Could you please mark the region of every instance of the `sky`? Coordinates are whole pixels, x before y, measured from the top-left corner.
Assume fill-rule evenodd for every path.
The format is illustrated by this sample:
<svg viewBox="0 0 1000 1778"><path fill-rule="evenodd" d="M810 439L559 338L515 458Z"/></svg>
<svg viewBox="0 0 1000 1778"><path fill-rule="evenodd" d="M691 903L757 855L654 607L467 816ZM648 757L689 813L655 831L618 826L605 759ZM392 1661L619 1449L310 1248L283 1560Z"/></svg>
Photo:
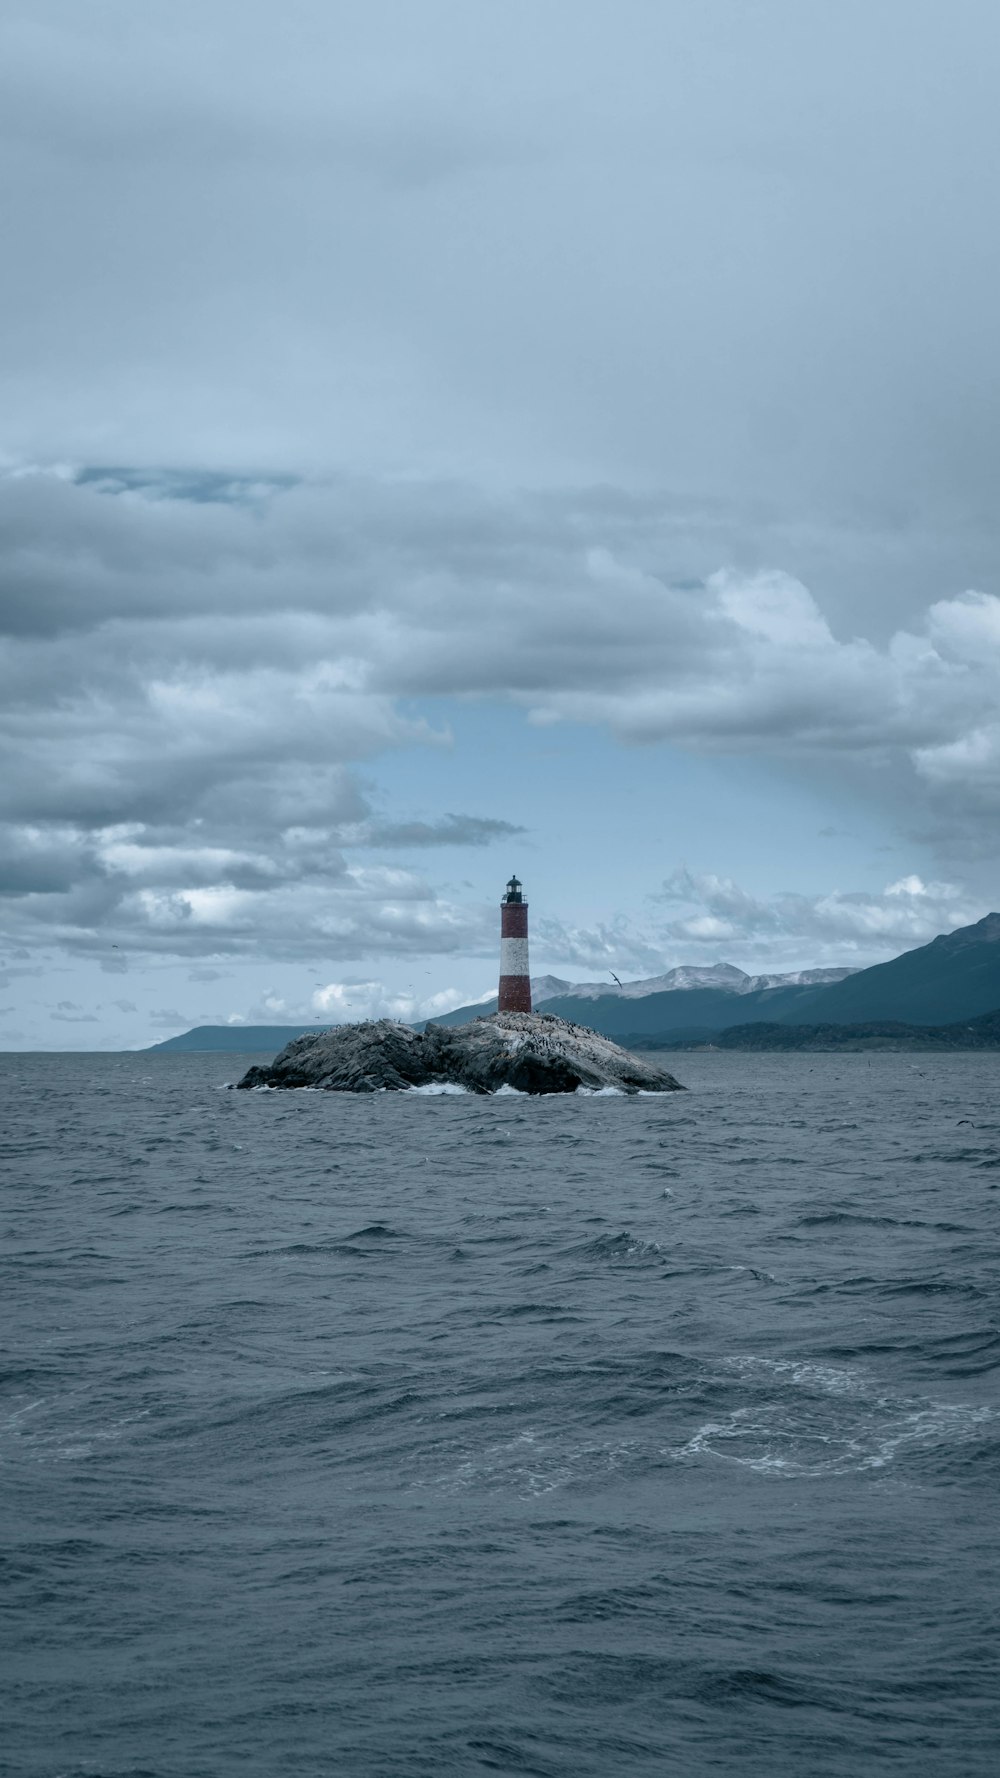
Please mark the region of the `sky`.
<svg viewBox="0 0 1000 1778"><path fill-rule="evenodd" d="M751 972L879 961L996 909L1000 768L1000 354L997 343L1000 8L977 0L280 0L7 0L0 21L0 382L0 1049L138 1048L196 1024L425 1016L490 992L497 970L499 897L512 869L526 883L534 970L576 979L650 976L679 963L729 961Z"/></svg>

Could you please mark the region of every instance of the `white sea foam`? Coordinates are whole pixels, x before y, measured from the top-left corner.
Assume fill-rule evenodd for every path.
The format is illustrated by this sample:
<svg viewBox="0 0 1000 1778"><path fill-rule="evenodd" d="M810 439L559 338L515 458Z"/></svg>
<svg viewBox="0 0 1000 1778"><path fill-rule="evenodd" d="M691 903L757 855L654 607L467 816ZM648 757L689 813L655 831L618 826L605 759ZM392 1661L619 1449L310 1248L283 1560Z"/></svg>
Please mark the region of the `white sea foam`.
<svg viewBox="0 0 1000 1778"><path fill-rule="evenodd" d="M8 1446L12 1455L15 1444L19 1453L30 1461L43 1462L82 1459L92 1455L95 1445L117 1442L126 1436L131 1427L148 1416L149 1409L139 1409L122 1415L104 1425L81 1424L75 1417L76 1399L70 1396L65 1401L40 1398L15 1410L0 1422L0 1447ZM39 1409L45 1410L36 1421L21 1425L25 1417ZM73 1416L73 1423L66 1425L62 1420L63 1413Z"/></svg>
<svg viewBox="0 0 1000 1778"><path fill-rule="evenodd" d="M738 1371L757 1387L759 1398L701 1425L685 1444L667 1453L674 1458L710 1457L788 1479L881 1470L903 1455L936 1447L950 1448L973 1441L999 1417L993 1407L893 1397L880 1392L876 1381L867 1371L800 1361L743 1356L726 1359L726 1369ZM817 1408L816 1397L843 1401L839 1419L831 1423L829 1406Z"/></svg>
<svg viewBox="0 0 1000 1778"><path fill-rule="evenodd" d="M582 1481L605 1478L633 1462L640 1447L635 1439L569 1441L558 1432L526 1428L503 1440L485 1445L476 1451L454 1450L446 1467L441 1467L442 1452L427 1453L428 1473L410 1481L411 1488L428 1488L448 1494L474 1490L488 1492L509 1491L521 1499L534 1499Z"/></svg>
<svg viewBox="0 0 1000 1778"><path fill-rule="evenodd" d="M933 1403L911 1411L890 1410L886 1420L874 1417L831 1431L816 1431L809 1423L767 1407L738 1409L722 1420L705 1422L685 1444L670 1453L674 1457L712 1456L761 1473L792 1479L884 1469L902 1454L942 1445L950 1447L975 1440L985 1425L997 1417L994 1409Z"/></svg>
<svg viewBox="0 0 1000 1778"><path fill-rule="evenodd" d="M824 1393L835 1394L857 1394L863 1392L870 1380L869 1373L860 1368L834 1367L813 1362L788 1359L774 1359L749 1355L736 1355L723 1360L726 1367L751 1376L756 1374ZM747 1267L733 1267L741 1270Z"/></svg>

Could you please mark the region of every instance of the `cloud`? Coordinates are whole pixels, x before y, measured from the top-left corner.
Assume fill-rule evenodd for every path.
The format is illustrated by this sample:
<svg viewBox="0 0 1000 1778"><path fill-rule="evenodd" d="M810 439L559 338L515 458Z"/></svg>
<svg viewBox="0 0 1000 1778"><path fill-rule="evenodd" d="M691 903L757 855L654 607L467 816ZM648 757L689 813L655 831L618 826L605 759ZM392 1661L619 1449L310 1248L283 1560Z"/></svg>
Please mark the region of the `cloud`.
<svg viewBox="0 0 1000 1778"><path fill-rule="evenodd" d="M737 961L762 955L779 960L786 955L790 969L804 962L857 962L860 966L928 942L939 933L976 921L989 909L958 886L947 882L925 882L914 873L886 885L882 893L833 892L812 896L786 892L760 898L727 877L692 872L684 868L674 873L664 884L657 900L673 911L660 930L664 946L698 950L699 955L738 952Z"/></svg>
<svg viewBox="0 0 1000 1778"><path fill-rule="evenodd" d="M639 929L634 921L623 917L592 925L574 925L543 917L537 921L537 951L553 964L605 974L612 969L640 976L661 973L665 966L663 944L658 934Z"/></svg>
<svg viewBox="0 0 1000 1778"><path fill-rule="evenodd" d="M698 526L690 511L601 491L499 497L452 484L333 479L321 484L280 477L201 490L197 475L76 477L67 472L10 474L0 487L7 523L0 555L12 622L0 652L0 890L10 937L33 943L39 934L103 956L103 968L124 973L127 951L247 955L263 943L277 955L357 957L493 945L481 913L441 898L419 870L352 862L352 853L486 845L524 831L501 812L411 819L378 809L360 770L388 750L448 748L449 730L422 712L449 698L506 700L539 726L567 721L607 727L624 745L659 744L841 768L863 764L900 777L911 822L947 821L952 852L981 847L985 820L1000 812L1000 598L975 590L933 602L918 623L882 638L839 636L806 586L785 572L720 570L694 580L674 574ZM641 955L596 932L552 952L553 961L618 959L642 968Z"/></svg>
<svg viewBox="0 0 1000 1778"><path fill-rule="evenodd" d="M265 990L241 1012L231 1012L225 1017L228 1024L314 1025L318 1027L384 1017L413 1022L438 1016L466 1002L468 994L458 988L448 987L430 992L411 984L393 988L379 978L346 977L318 985L305 999L299 999L275 988ZM205 1022L217 1022L220 1014L205 1014Z"/></svg>
<svg viewBox="0 0 1000 1778"><path fill-rule="evenodd" d="M551 685L530 702L536 720L604 721L627 742L673 741L696 748L876 758L907 757L928 780L937 750L968 739L993 706L1000 683L1000 598L973 592L932 606L921 632L899 631L881 648L863 638L838 640L807 589L783 572L715 572L695 594L662 585L598 552L587 562L587 574L604 588L621 646L601 682L580 672L576 687Z"/></svg>
<svg viewBox="0 0 1000 1778"><path fill-rule="evenodd" d="M44 975L46 971L44 965L6 965L0 973L0 989L7 989L15 980L34 977L38 978ZM25 951L14 951L13 956L26 956L30 953Z"/></svg>
<svg viewBox="0 0 1000 1778"><path fill-rule="evenodd" d="M172 1008L160 1008L152 1010L146 1015L149 1023L155 1028L175 1031L185 1028L191 1021L183 1014Z"/></svg>
<svg viewBox="0 0 1000 1778"><path fill-rule="evenodd" d="M399 990L390 989L380 980L333 981L317 989L311 997L311 1016L332 1024L348 1023L369 1018L391 1018L411 1022L433 1018L453 1009L465 1001L466 996L457 989L447 987L432 994L421 994L414 988Z"/></svg>
<svg viewBox="0 0 1000 1778"><path fill-rule="evenodd" d="M446 737L398 705L406 696L489 695L516 698L541 722L563 718L608 724L626 741L672 739L693 746L794 746L834 752L903 749L926 777L960 775L963 744L972 769L989 779L994 768L992 712L1000 666L1000 599L974 591L933 603L917 629L902 628L884 641L838 636L806 587L786 572L719 570L690 583L675 572L693 545L691 514L594 491L563 497L488 498L467 487L346 481L289 488L263 506L111 495L52 476L8 478L7 579L14 588L7 685L16 702L57 692L66 704L63 732L105 737L97 759L71 777L66 795L89 799L106 820L134 816L139 789L128 770L131 749L161 756L158 774L145 759L143 809L186 797L209 748L234 777L240 763L286 777L284 794L295 796L288 765L316 753L341 766L393 745L440 744ZM119 750L105 731L109 699L123 731Z"/></svg>
<svg viewBox="0 0 1000 1778"><path fill-rule="evenodd" d="M475 164L494 160L501 147L479 115L411 94L386 93L384 83L347 66L343 33L339 34L341 55L324 65L297 52L297 32L277 28L273 8L252 4L234 9L224 0L215 0L214 24L152 7L127 52L117 31L112 45L80 27L70 12L43 31L11 30L7 46L4 118L5 136L40 148L55 161L111 175L122 156L154 178L166 169L187 182L210 167L213 178L241 171L262 183L268 171L307 175L309 159L319 159L328 174L394 189L435 184ZM274 78L275 57L297 76L293 84ZM196 87L188 78L191 58L197 58L202 75ZM104 25L114 20L115 7L104 2ZM135 60L142 66L142 83L135 82ZM238 32L253 19L247 39Z"/></svg>
<svg viewBox="0 0 1000 1778"><path fill-rule="evenodd" d="M355 842L378 848L400 848L438 846L486 846L496 840L526 833L523 826L501 820L454 814L447 814L437 821L371 822L358 828L355 834Z"/></svg>
<svg viewBox="0 0 1000 1778"><path fill-rule="evenodd" d="M112 463L230 459L381 460L406 476L436 460L482 473L498 461L512 480L546 461L608 479L810 495L877 508L989 501L994 464L993 312L998 247L988 228L995 146L988 80L998 42L995 9L976 1L972 27L958 32L941 9L885 0L866 22L862 56L852 8L791 9L781 0L705 9L677 3L615 7L602 0L497 11L444 3L346 8L299 0L286 12L268 0L216 0L208 7L106 0L84 9L44 0L7 0L0 126L19 173L7 197L2 328L6 419L19 443Z"/></svg>

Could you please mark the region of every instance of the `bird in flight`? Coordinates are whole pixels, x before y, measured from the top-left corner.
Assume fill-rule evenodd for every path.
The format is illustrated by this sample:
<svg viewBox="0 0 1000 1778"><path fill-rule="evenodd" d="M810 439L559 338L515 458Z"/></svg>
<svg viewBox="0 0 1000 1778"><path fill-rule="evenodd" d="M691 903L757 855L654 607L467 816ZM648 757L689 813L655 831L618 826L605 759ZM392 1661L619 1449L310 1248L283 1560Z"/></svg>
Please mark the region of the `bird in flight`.
<svg viewBox="0 0 1000 1778"><path fill-rule="evenodd" d="M614 971L609 971L617 985L621 988L623 985L620 980L617 976Z"/></svg>

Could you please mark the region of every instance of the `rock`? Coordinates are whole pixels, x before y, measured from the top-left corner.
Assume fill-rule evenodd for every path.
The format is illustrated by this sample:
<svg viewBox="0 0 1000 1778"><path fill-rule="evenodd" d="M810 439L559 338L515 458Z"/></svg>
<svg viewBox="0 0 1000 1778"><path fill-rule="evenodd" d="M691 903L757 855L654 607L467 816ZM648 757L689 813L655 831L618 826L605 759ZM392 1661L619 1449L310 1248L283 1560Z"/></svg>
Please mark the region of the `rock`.
<svg viewBox="0 0 1000 1778"><path fill-rule="evenodd" d="M241 1088L264 1086L285 1088L312 1087L335 1091L369 1092L382 1089L397 1091L429 1081L426 1045L420 1035L407 1025L384 1019L337 1027L292 1039L269 1066L253 1065L236 1085Z"/></svg>
<svg viewBox="0 0 1000 1778"><path fill-rule="evenodd" d="M606 1037L551 1014L498 1013L459 1027L428 1026L425 1036L433 1046L433 1078L448 1081L479 1093L492 1093L504 1085L526 1093L574 1092L579 1087L592 1089L615 1088L626 1093L680 1090L676 1079L651 1062L635 1057Z"/></svg>
<svg viewBox="0 0 1000 1778"><path fill-rule="evenodd" d="M478 1094L493 1093L505 1086L531 1094L572 1092L581 1087L589 1089L614 1088L626 1094L682 1090L671 1074L589 1029L549 1014L498 1013L455 1028L429 1024L422 1034L391 1020L371 1021L304 1035L290 1042L270 1066L251 1066L237 1087L312 1088L348 1092L398 1091L417 1086L448 1083Z"/></svg>

